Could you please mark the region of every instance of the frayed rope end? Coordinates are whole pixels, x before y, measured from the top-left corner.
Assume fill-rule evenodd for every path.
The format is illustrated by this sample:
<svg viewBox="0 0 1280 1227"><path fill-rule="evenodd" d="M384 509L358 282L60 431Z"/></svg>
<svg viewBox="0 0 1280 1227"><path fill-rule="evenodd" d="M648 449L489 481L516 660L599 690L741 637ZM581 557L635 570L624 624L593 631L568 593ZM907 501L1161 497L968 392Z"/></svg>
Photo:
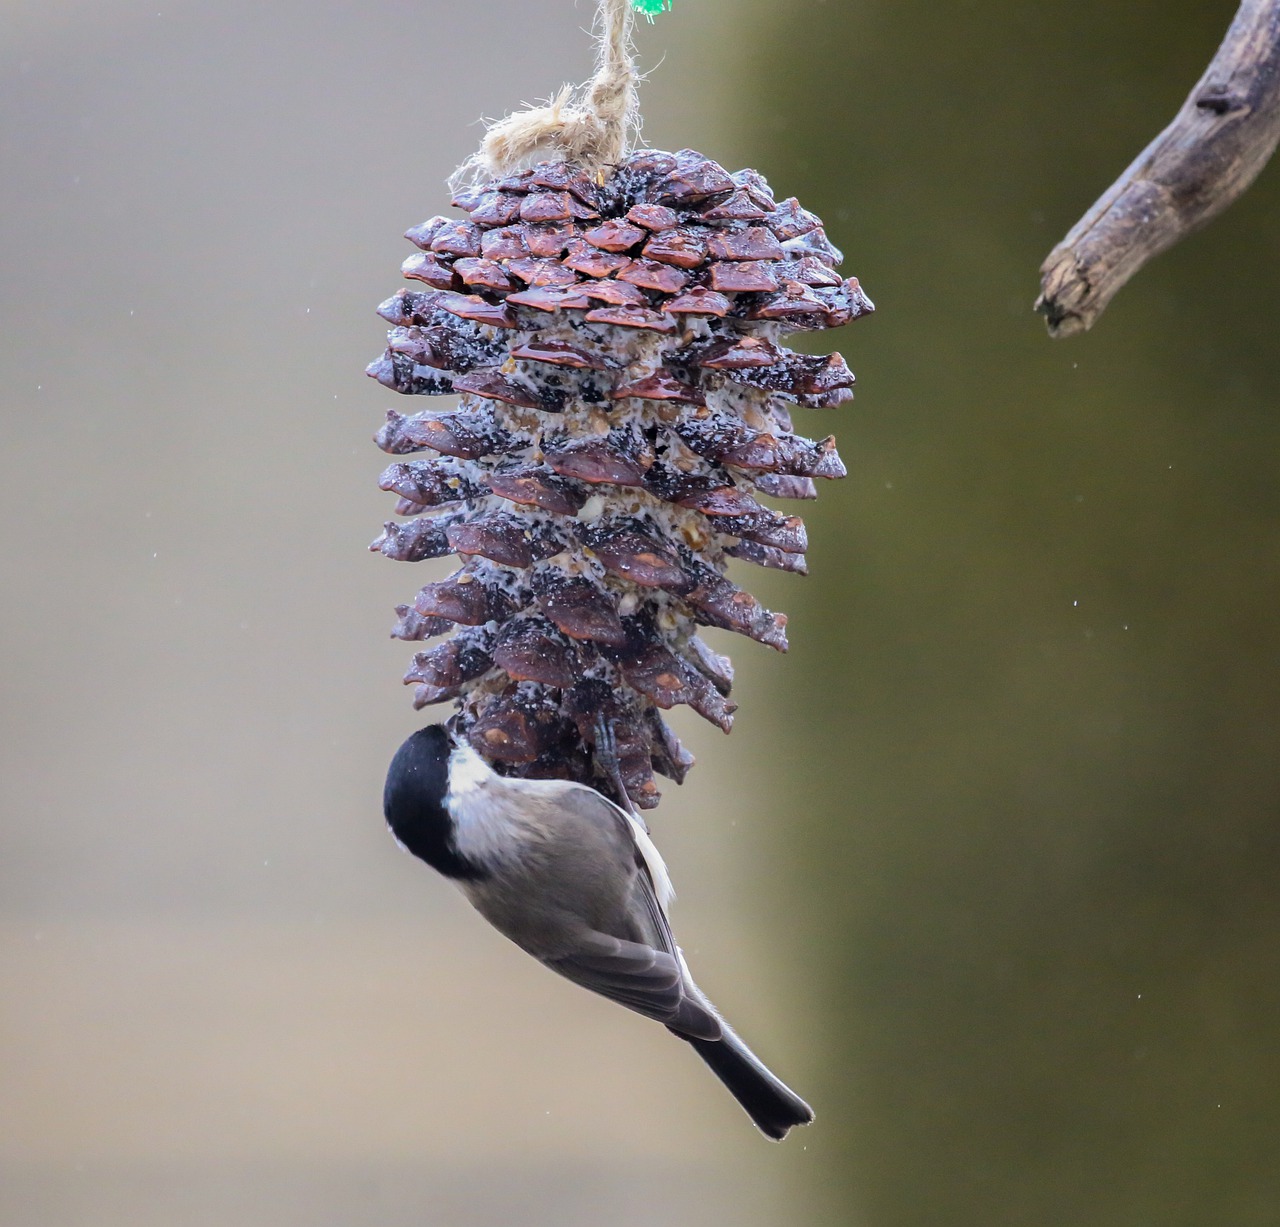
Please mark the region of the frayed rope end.
<svg viewBox="0 0 1280 1227"><path fill-rule="evenodd" d="M478 151L465 161L447 180L453 190L477 181L512 173L543 157L574 162L593 174L624 159L639 131L638 75L632 58L630 36L636 10L649 17L670 5L670 0L600 0L597 18L599 46L596 73L580 92L567 85L544 105L514 113L490 125Z"/></svg>

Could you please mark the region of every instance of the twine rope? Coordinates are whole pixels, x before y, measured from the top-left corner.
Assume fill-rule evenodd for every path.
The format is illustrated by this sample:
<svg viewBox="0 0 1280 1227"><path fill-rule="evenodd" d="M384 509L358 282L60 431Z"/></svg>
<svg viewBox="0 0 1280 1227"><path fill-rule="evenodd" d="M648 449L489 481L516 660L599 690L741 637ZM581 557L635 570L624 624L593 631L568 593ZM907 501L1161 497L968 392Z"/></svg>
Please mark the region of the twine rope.
<svg viewBox="0 0 1280 1227"><path fill-rule="evenodd" d="M567 84L545 105L516 112L489 125L479 150L464 162L450 178L450 187L513 173L540 159L567 160L594 174L624 158L639 130L638 74L633 59L631 37L634 16L630 0L599 0L593 27L597 41L596 71L592 79L579 89Z"/></svg>

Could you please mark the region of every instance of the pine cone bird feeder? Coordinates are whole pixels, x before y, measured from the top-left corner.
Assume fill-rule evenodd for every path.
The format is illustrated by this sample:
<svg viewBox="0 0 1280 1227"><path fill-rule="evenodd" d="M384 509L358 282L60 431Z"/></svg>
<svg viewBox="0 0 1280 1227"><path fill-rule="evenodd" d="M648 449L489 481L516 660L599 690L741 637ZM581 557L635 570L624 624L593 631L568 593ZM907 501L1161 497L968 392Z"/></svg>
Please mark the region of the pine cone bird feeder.
<svg viewBox="0 0 1280 1227"><path fill-rule="evenodd" d="M776 203L765 179L750 169L731 175L699 153L643 150L596 177L566 162L547 162L456 194L464 218L434 217L405 235L421 250L404 262L403 275L425 288L403 290L378 308L391 327L385 352L368 373L399 394L458 397L457 407L388 416L375 441L397 459L382 475L381 487L398 495L397 516L370 548L404 562L456 554L463 564L448 579L424 586L391 633L411 642L457 632L415 657L405 681L417 684L415 707L452 700L454 731L504 774L577 780L644 809L658 803L654 771L680 782L692 762L659 713L683 703L727 732L732 724L731 663L699 640L699 626L722 627L785 651L785 619L724 577L729 558L803 573L806 542L803 521L765 506L755 497L815 498L815 480L846 474L830 436L818 443L792 434L788 405L833 408L852 396L853 377L841 356L811 357L782 347L784 334L837 327L874 309L856 281L834 272L842 258L815 217L791 199Z"/></svg>

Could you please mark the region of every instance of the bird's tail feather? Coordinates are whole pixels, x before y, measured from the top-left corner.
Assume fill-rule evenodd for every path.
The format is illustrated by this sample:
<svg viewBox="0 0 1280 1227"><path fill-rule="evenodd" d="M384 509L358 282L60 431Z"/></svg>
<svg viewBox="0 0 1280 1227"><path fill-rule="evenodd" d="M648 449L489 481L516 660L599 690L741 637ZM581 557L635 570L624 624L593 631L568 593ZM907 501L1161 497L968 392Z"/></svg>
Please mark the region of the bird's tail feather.
<svg viewBox="0 0 1280 1227"><path fill-rule="evenodd" d="M814 1118L812 1109L764 1065L726 1024L723 1024L723 1038L716 1040L700 1039L674 1032L689 1043L722 1082L764 1134L774 1140L782 1140L793 1126L809 1124Z"/></svg>

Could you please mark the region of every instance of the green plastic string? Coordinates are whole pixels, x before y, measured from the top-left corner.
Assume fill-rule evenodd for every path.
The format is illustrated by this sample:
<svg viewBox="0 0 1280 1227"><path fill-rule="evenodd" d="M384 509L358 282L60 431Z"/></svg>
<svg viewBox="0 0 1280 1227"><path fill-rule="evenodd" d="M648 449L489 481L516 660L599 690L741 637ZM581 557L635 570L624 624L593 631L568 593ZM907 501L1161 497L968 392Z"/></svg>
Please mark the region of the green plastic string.
<svg viewBox="0 0 1280 1227"><path fill-rule="evenodd" d="M671 8L673 0L630 0L631 6L638 12L644 15L648 21L652 23L656 14Z"/></svg>

